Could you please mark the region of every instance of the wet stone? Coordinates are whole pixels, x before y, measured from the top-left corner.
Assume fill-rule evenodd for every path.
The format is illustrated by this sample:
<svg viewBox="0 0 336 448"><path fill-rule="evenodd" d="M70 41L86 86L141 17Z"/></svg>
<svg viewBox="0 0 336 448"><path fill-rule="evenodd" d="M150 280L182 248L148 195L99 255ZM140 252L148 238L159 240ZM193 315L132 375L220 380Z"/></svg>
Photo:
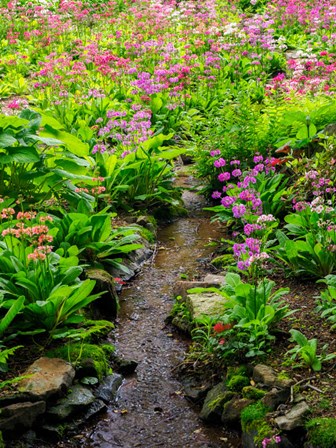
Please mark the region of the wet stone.
<svg viewBox="0 0 336 448"><path fill-rule="evenodd" d="M72 387L71 391L68 396L58 401L56 405L48 410L48 416L49 416L58 421L61 421L66 419L74 414L84 410L96 400L92 392L87 388L81 385L76 385Z"/></svg>
<svg viewBox="0 0 336 448"><path fill-rule="evenodd" d="M95 397L99 399L106 403L112 402L115 398L118 390L122 383L123 379L121 375L115 373L115 374L107 376L103 381L101 384L94 393Z"/></svg>
<svg viewBox="0 0 336 448"><path fill-rule="evenodd" d="M37 402L26 402L13 404L2 408L0 414L0 431L8 432L9 431L16 431L24 429L28 429L32 427L40 415L44 414L46 407L46 403L43 401L39 401Z"/></svg>

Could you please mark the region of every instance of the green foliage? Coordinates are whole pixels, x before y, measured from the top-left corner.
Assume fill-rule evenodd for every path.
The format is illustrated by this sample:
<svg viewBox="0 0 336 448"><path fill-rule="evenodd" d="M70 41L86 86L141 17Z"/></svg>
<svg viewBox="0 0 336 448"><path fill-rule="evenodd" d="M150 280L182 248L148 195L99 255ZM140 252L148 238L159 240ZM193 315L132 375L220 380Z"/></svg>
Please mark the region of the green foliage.
<svg viewBox="0 0 336 448"><path fill-rule="evenodd" d="M112 220L116 214L107 213L103 211L89 216L84 213L64 213L64 218L55 220L55 245L59 248L58 253L67 254L70 247L74 247L78 248L78 252L81 259L93 265L101 265L106 263L125 272L129 271L122 262L122 258L131 252L144 246L135 242L139 240L139 226L112 227Z"/></svg>
<svg viewBox="0 0 336 448"><path fill-rule="evenodd" d="M320 283L324 283L327 285L327 289L321 292L316 309L317 312L321 313L321 317L326 318L331 324L331 330L335 330L336 326L336 275L328 275L324 279L317 281Z"/></svg>
<svg viewBox="0 0 336 448"><path fill-rule="evenodd" d="M68 344L46 353L47 357L59 357L73 364L77 370L84 370L92 367L94 370L99 380L101 380L109 371L108 353L101 347L97 345L85 343L74 343L72 344Z"/></svg>
<svg viewBox="0 0 336 448"><path fill-rule="evenodd" d="M308 421L305 426L307 433L308 443L315 447L324 448L331 448L335 447L336 443L336 419L332 418L314 418Z"/></svg>
<svg viewBox="0 0 336 448"><path fill-rule="evenodd" d="M318 355L317 352L317 339L315 338L308 340L300 331L293 329L290 330L291 336L291 341L295 342L297 346L295 346L286 353L291 355L291 359L294 360L298 357L303 363L303 364L315 371L320 371L322 367L322 363L334 359L336 356L336 354L325 354L328 344L324 345L321 350L322 354Z"/></svg>
<svg viewBox="0 0 336 448"><path fill-rule="evenodd" d="M22 346L18 346L12 347L8 349L3 349L2 345L1 347L0 345L0 372L7 372L8 370L8 366L7 362L9 357L14 355L15 351L18 349L24 347ZM0 387L1 389L1 385Z"/></svg>
<svg viewBox="0 0 336 448"><path fill-rule="evenodd" d="M276 233L279 245L273 248L275 256L281 263L288 267L290 273L297 276L301 275L305 277L320 278L332 273L336 267L336 252L328 250L328 246L336 243L336 232L330 232L326 233L324 229L319 228L312 232L306 233L304 239L291 240L283 231L278 230ZM290 230L293 231L293 226Z"/></svg>
<svg viewBox="0 0 336 448"><path fill-rule="evenodd" d="M247 357L253 357L265 354L268 349L269 344L274 341L274 337L270 332L271 328L278 322L292 313L280 298L289 291L286 287L273 292L275 282L265 279L262 280L256 285L243 282L238 274L230 273L226 275L224 286L220 289L222 293L227 299L225 315L228 320L233 323L233 327L224 334L227 338L227 343L222 344L219 348L222 357L233 356L239 353L243 353Z"/></svg>

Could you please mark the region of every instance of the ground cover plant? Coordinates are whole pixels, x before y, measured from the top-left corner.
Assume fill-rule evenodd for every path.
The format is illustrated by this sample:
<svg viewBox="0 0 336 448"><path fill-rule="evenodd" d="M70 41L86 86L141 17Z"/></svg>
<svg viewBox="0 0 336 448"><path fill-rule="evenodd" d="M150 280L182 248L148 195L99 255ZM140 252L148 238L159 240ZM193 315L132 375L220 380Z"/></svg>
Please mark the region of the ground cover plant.
<svg viewBox="0 0 336 448"><path fill-rule="evenodd" d="M3 346L0 356L0 368L5 368L8 357L15 352L15 335L42 332L54 335L60 327L78 326L83 319L82 308L95 299L94 282L83 277L85 264L101 267L110 265L123 269L123 257L140 247L137 227L113 224L121 212L169 210L180 205L180 192L173 185L175 159L188 156L195 163L195 174L202 179L204 193L212 200L213 218L226 223L231 237L220 242L219 250L232 287L219 291L229 297L229 304L218 319L196 329L193 337L224 365L233 353L256 360L268 354L276 339L277 327L295 321L295 305L285 295L287 285L300 280L325 285L313 305L334 331L335 320L336 226L335 194L336 130L335 74L336 70L336 5L334 1L241 1L211 0L202 2L134 0L101 2L60 0L56 2L3 0L0 9L0 211L1 215L0 262L0 336ZM307 369L319 371L333 359L333 351L318 353L316 337L297 327L291 333L286 358L289 363L300 358Z"/></svg>

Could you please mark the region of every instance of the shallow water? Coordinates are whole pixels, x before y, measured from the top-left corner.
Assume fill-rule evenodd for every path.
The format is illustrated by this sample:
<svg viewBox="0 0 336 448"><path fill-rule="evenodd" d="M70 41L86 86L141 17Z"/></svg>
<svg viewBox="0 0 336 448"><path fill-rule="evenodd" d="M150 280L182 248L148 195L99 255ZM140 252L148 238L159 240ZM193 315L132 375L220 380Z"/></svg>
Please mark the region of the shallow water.
<svg viewBox="0 0 336 448"><path fill-rule="evenodd" d="M174 374L174 369L182 362L187 346L185 341L164 324L173 304L172 287L182 273L194 278L204 270L212 250L206 244L223 236L218 224L211 224L200 210L204 205L196 194L185 191L184 200L190 211L190 218L181 218L159 230L157 252L154 260L145 267L141 273L121 295L121 310L117 323L116 343L117 351L126 358L135 360L139 363L135 374L125 379L118 393L117 405L113 405L82 442L84 448L112 448L116 447L131 448L152 448L156 447L173 448L201 448L240 447L238 435L225 432L221 427L207 427L199 420L198 411L183 396L180 384Z"/></svg>

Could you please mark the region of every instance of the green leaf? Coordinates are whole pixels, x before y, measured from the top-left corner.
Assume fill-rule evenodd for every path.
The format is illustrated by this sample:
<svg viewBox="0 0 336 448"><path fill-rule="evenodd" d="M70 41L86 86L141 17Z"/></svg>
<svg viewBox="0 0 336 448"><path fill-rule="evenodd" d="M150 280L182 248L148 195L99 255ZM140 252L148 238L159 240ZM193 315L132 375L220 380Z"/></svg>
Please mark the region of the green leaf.
<svg viewBox="0 0 336 448"><path fill-rule="evenodd" d="M1 319L0 324L0 337L2 336L15 317L21 310L24 305L25 300L25 296L19 296L21 297L17 298L13 304L7 312L5 316Z"/></svg>
<svg viewBox="0 0 336 448"><path fill-rule="evenodd" d="M9 152L8 155L4 157L0 157L0 163L9 163L13 162L22 163L35 163L40 161L40 158L38 153L34 147L13 147L8 149ZM8 162L4 162L5 160L9 160Z"/></svg>
<svg viewBox="0 0 336 448"><path fill-rule="evenodd" d="M0 134L0 146L1 148L5 148L9 146L11 146L17 142L17 139L12 136L12 135L4 133Z"/></svg>
<svg viewBox="0 0 336 448"><path fill-rule="evenodd" d="M53 128L48 125L45 125L45 131L40 132L41 137L54 138L60 140L68 149L69 151L78 156L83 157L89 155L89 148L88 144L83 142L75 136L64 131L58 130Z"/></svg>
<svg viewBox="0 0 336 448"><path fill-rule="evenodd" d="M64 129L64 126L55 119L52 117L41 113L41 119L42 117L41 126L45 127L46 125L56 130L60 130Z"/></svg>
<svg viewBox="0 0 336 448"><path fill-rule="evenodd" d="M29 125L29 121L25 119L17 117L18 116L12 115L0 115L0 128L6 129L8 127L18 128L21 127Z"/></svg>
<svg viewBox="0 0 336 448"><path fill-rule="evenodd" d="M312 122L309 126L309 138L311 138L317 133L317 129L315 125Z"/></svg>
<svg viewBox="0 0 336 448"><path fill-rule="evenodd" d="M309 137L308 129L306 125L305 125L301 127L300 128L297 133L296 136L297 139L300 140L308 139Z"/></svg>
<svg viewBox="0 0 336 448"><path fill-rule="evenodd" d="M291 329L290 332L292 337L291 339L302 347L303 347L309 344L308 340L300 331L293 329Z"/></svg>

